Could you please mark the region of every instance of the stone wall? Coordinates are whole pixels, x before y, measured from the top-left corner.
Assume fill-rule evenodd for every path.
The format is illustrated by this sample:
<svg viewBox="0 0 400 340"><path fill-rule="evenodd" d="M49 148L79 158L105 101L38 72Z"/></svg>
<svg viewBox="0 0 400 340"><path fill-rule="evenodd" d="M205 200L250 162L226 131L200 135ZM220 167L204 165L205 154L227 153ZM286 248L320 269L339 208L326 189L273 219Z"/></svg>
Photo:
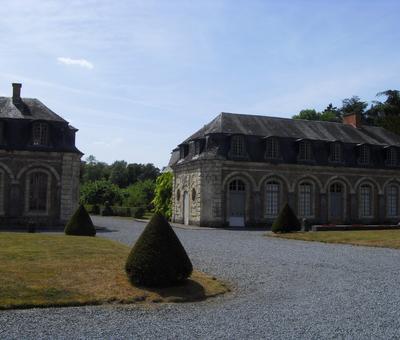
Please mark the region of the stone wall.
<svg viewBox="0 0 400 340"><path fill-rule="evenodd" d="M330 223L329 192L330 185L336 181L342 183L344 190L343 223L396 223L400 220L400 216L388 217L386 213L386 198L385 191L388 184L393 182L400 186L400 170L395 170L330 167L307 165L270 164L251 162L204 160L199 160L174 166L174 221L183 222L182 206L182 193L180 203L176 199L177 188L189 188L194 184L198 186L199 181L201 190L196 190L199 194L196 199L200 199L200 206L196 203L196 209L191 218L191 223L206 226L222 226L227 224L229 203L228 186L233 179L241 179L246 185L246 209L245 218L247 226L264 225L270 225L274 218L266 216L266 195L265 184L269 179L277 181L281 184L280 206L287 202L298 212L298 186L303 180L312 184L314 194L313 207L314 215L308 218L309 223ZM360 218L359 213L359 186L364 183L370 183L373 188L373 215L369 218Z"/></svg>
<svg viewBox="0 0 400 340"><path fill-rule="evenodd" d="M25 225L29 224L48 225L52 226L62 224L67 220L77 205L79 197L79 169L80 155L72 153L48 152L10 151L0 150L0 224L9 225ZM40 212L29 211L28 205L29 203L29 174L36 171L42 172L47 175L48 180L47 189L47 198L46 211Z"/></svg>

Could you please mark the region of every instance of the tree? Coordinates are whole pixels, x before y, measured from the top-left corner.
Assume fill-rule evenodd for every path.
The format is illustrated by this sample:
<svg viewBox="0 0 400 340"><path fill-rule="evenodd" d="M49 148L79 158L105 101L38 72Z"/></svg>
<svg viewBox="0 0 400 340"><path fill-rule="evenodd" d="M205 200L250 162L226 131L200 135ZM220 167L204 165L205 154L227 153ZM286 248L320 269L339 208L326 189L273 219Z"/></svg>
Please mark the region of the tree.
<svg viewBox="0 0 400 340"><path fill-rule="evenodd" d="M104 203L108 201L112 205L121 202L122 198L121 192L119 188L115 185L106 180L101 180L97 181L84 183L81 187L81 202L85 204L99 204L104 205Z"/></svg>
<svg viewBox="0 0 400 340"><path fill-rule="evenodd" d="M338 122L342 122L342 116L340 110L336 107L333 106L332 103L330 103L321 114L320 117L321 120L324 121Z"/></svg>
<svg viewBox="0 0 400 340"><path fill-rule="evenodd" d="M110 172L110 182L116 185L121 188L123 188L127 187L128 183L127 161L115 161L110 167L111 171Z"/></svg>
<svg viewBox="0 0 400 340"><path fill-rule="evenodd" d="M160 213L170 219L172 215L172 196L173 174L170 172L165 172L158 177L156 181L155 196L153 200L154 208L155 206L155 211Z"/></svg>
<svg viewBox="0 0 400 340"><path fill-rule="evenodd" d="M359 97L357 96L352 96L354 97L344 99L342 102L342 106L340 110L340 111L342 115L351 114L358 114L362 117L364 117L364 112L368 105L366 102L361 101Z"/></svg>
<svg viewBox="0 0 400 340"><path fill-rule="evenodd" d="M295 119L314 120L320 120L320 115L322 114L318 113L315 109L304 109L306 110L301 110L298 115L295 115L291 118Z"/></svg>
<svg viewBox="0 0 400 340"><path fill-rule="evenodd" d="M185 280L191 275L193 268L192 264L184 248L172 228L162 214L156 213L152 218L139 238L136 242L130 253L126 262L125 269L130 282L135 285L139 285L151 287L166 287L178 284Z"/></svg>
<svg viewBox="0 0 400 340"><path fill-rule="evenodd" d="M133 184L137 182L138 181L144 181L148 179L155 181L158 176L159 176L160 172L160 170L150 163L146 164L131 163L127 167L128 184Z"/></svg>
<svg viewBox="0 0 400 340"><path fill-rule="evenodd" d="M90 155L82 165L81 169L82 171L81 178L83 183L90 181L95 181L103 179L108 179L109 175L108 165L106 163L102 162L98 162L94 156Z"/></svg>
<svg viewBox="0 0 400 340"><path fill-rule="evenodd" d="M152 210L152 202L154 198L155 186L156 188L155 182L149 179L143 181L139 181L134 184L130 185L124 192L124 205L130 207L142 207L148 210Z"/></svg>

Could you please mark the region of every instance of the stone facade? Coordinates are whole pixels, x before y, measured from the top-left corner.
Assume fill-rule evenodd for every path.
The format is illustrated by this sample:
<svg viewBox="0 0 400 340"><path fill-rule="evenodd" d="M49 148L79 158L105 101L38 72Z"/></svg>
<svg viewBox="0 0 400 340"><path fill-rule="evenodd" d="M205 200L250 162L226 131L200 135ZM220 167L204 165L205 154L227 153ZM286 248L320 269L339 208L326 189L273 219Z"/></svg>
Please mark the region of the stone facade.
<svg viewBox="0 0 400 340"><path fill-rule="evenodd" d="M46 107L36 99L26 99L20 97L21 84L13 84L13 97L0 97L0 224L5 226L22 225L40 225L55 226L65 224L76 209L79 201L79 183L80 161L82 154L75 146L75 134L77 130L69 125L66 121Z"/></svg>
<svg viewBox="0 0 400 340"><path fill-rule="evenodd" d="M341 155L342 162L333 161L329 164L320 164L315 161L283 161L281 156L277 161L257 161L247 156L241 159L232 156L232 149L226 147L225 139L231 140L235 134L224 134L220 132L214 134L204 134L202 147L195 147L190 139L175 150L170 165L174 172L173 195L173 222L207 226L222 226L235 225L235 207L240 201L244 209L239 213L245 226L270 226L284 204L288 203L300 218L305 218L308 224L397 224L400 220L400 172L397 162L391 162L389 167L386 158L372 157L367 164L357 166L351 157L358 157L357 148L345 147L355 152ZM395 135L392 144L381 146L381 155L393 147L397 153L398 144ZM319 150L327 150L329 160L330 146L324 148L322 141L315 141ZM244 144L249 154L264 151L248 150L248 144ZM231 191L240 183L240 192ZM294 139L293 148L299 143ZM265 144L260 144L260 148L265 148ZM375 146L378 155L379 146ZM190 198L185 202L185 195ZM318 157L325 157L320 153Z"/></svg>

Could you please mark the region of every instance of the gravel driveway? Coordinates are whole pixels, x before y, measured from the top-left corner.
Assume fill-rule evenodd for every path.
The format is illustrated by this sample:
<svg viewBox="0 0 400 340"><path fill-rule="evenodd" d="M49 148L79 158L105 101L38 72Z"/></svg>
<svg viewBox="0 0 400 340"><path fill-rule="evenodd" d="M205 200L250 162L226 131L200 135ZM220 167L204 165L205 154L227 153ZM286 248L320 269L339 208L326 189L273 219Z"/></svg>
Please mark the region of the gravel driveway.
<svg viewBox="0 0 400 340"><path fill-rule="evenodd" d="M103 306L7 311L0 312L0 338L100 338L161 338L218 338L241 339L265 338L284 339L315 339L336 338L343 339L400 338L400 251L385 249L323 244L289 240L265 238L260 231L200 230L191 230L176 228L177 233L188 252L195 267L231 283L234 291L224 296L198 303L172 304L155 304L151 306ZM106 227L110 230L98 235L130 244L137 238L144 224L125 219L95 217L94 221L97 225Z"/></svg>

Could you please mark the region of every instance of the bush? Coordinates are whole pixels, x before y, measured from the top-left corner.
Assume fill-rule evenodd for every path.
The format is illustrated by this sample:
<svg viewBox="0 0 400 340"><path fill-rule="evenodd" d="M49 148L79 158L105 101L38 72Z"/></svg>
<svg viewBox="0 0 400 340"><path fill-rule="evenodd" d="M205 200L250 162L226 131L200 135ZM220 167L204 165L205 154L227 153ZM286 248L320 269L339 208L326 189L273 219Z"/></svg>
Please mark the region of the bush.
<svg viewBox="0 0 400 340"><path fill-rule="evenodd" d="M153 208L152 201L154 198L155 182L151 180L146 180L144 181L139 181L132 185L131 185L123 191L124 196L123 203L125 206L134 207L145 207L145 209L150 210Z"/></svg>
<svg viewBox="0 0 400 340"><path fill-rule="evenodd" d="M108 201L111 205L118 204L122 201L122 192L120 188L110 182L106 180L100 180L93 182L88 182L81 185L81 196L80 194L81 203L86 204L101 205Z"/></svg>
<svg viewBox="0 0 400 340"><path fill-rule="evenodd" d="M172 197L173 175L171 172L165 172L158 177L156 181L155 196L153 200L155 211L160 213L170 219L172 215Z"/></svg>
<svg viewBox="0 0 400 340"><path fill-rule="evenodd" d="M172 228L163 215L156 213L152 218L130 252L125 267L126 272L131 283L137 285L152 287L165 287L177 284L185 280L191 275L193 268L190 260L185 250Z"/></svg>
<svg viewBox="0 0 400 340"><path fill-rule="evenodd" d="M117 206L113 206L111 207L114 216L131 217L132 211L131 213L131 208L127 207Z"/></svg>
<svg viewBox="0 0 400 340"><path fill-rule="evenodd" d="M143 207L135 207L133 208L132 209L132 215L134 218L138 218L139 219L143 218L144 215L146 211L145 210Z"/></svg>
<svg viewBox="0 0 400 340"><path fill-rule="evenodd" d="M275 233L284 233L301 230L300 229L301 225L297 217L293 211L287 203L285 205L274 222L272 226L272 231Z"/></svg>
<svg viewBox="0 0 400 340"><path fill-rule="evenodd" d="M86 210L89 214L95 215L99 215L100 213L100 209L99 205L95 204L94 205L92 204L85 204L84 206Z"/></svg>
<svg viewBox="0 0 400 340"><path fill-rule="evenodd" d="M81 204L70 220L67 224L64 231L66 235L87 236L95 236L96 231L91 219L84 206Z"/></svg>
<svg viewBox="0 0 400 340"><path fill-rule="evenodd" d="M114 214L114 213L111 207L109 202L107 201L106 201L103 209L101 213L102 216L113 216Z"/></svg>

